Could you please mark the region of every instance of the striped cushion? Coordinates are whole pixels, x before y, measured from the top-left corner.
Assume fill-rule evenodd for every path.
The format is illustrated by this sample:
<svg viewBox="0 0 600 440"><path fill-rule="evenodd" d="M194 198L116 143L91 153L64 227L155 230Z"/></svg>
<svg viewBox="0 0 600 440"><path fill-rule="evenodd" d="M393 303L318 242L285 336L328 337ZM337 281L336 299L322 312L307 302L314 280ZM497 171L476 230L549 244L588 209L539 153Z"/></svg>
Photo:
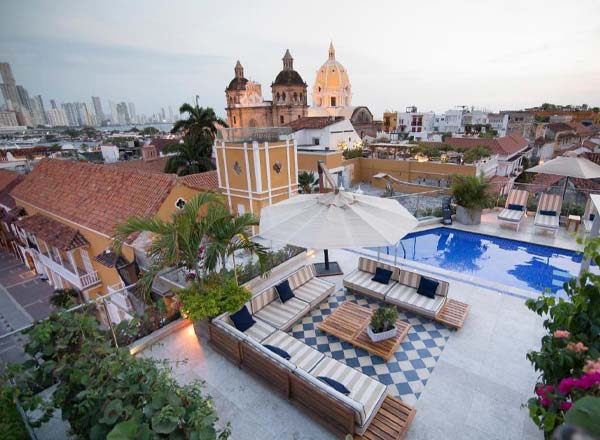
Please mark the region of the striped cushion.
<svg viewBox="0 0 600 440"><path fill-rule="evenodd" d="M344 286L346 286L353 290L382 299L385 293L390 289L392 285L397 284L393 281L390 281L390 283L386 285L371 280L373 277L373 273L360 270L355 270L344 278Z"/></svg>
<svg viewBox="0 0 600 440"><path fill-rule="evenodd" d="M311 308L322 301L326 297L335 289L335 285L319 278L313 278L294 290L294 295L298 298L309 303Z"/></svg>
<svg viewBox="0 0 600 440"><path fill-rule="evenodd" d="M528 192L524 190L512 190L509 194L506 201L505 207L507 207L511 204L515 204L524 206L527 205L527 201L529 196Z"/></svg>
<svg viewBox="0 0 600 440"><path fill-rule="evenodd" d="M550 216L546 215L536 214L534 222L535 225L547 228L558 229L559 227L559 216Z"/></svg>
<svg viewBox="0 0 600 440"><path fill-rule="evenodd" d="M560 212L562 204L562 197L558 195L554 194L543 193L540 198L538 205L537 211L539 212L543 210L548 210Z"/></svg>
<svg viewBox="0 0 600 440"><path fill-rule="evenodd" d="M265 347L260 343L252 339L246 339L245 343L247 344L263 355L269 357L273 361L292 372L296 370L296 366L291 362L283 358Z"/></svg>
<svg viewBox="0 0 600 440"><path fill-rule="evenodd" d="M416 288L418 287L420 280L420 274L410 271L404 269L400 269L398 276L398 282L405 285Z"/></svg>
<svg viewBox="0 0 600 440"><path fill-rule="evenodd" d="M325 357L309 372L313 377L325 376L331 378L341 383L350 390L349 397L353 400L361 403L363 407L363 411L360 415L359 423L362 425L372 414L378 406L382 397L386 390L386 386L353 368L348 366L329 357Z"/></svg>
<svg viewBox="0 0 600 440"><path fill-rule="evenodd" d="M287 329L301 316L309 311L309 304L297 298L293 298L283 303L279 301L274 301L268 304L255 314L255 316L280 329Z"/></svg>
<svg viewBox="0 0 600 440"><path fill-rule="evenodd" d="M503 210L497 217L501 220L513 222L517 222L521 220L525 214L525 212L520 210L504 209Z"/></svg>
<svg viewBox="0 0 600 440"><path fill-rule="evenodd" d="M294 289L302 285L307 282L314 277L314 273L311 265L307 265L292 274L288 279L291 288Z"/></svg>
<svg viewBox="0 0 600 440"><path fill-rule="evenodd" d="M382 268L388 270L392 272L391 280L397 280L397 273L398 269L391 265L381 262L363 257L360 257L359 260L358 269L362 271L367 272L374 274L377 268Z"/></svg>
<svg viewBox="0 0 600 440"><path fill-rule="evenodd" d="M584 230L587 232L590 232L592 227L593 221L584 219L582 222L584 226Z"/></svg>
<svg viewBox="0 0 600 440"><path fill-rule="evenodd" d="M284 332L276 330L272 335L262 342L264 344L268 344L285 350L290 356L289 361L298 367L306 371L310 371L325 355Z"/></svg>
<svg viewBox="0 0 600 440"><path fill-rule="evenodd" d="M251 298L252 313L255 314L268 304L275 300L279 301L277 293L273 285Z"/></svg>
<svg viewBox="0 0 600 440"><path fill-rule="evenodd" d="M275 331L276 329L270 325L263 321L255 318L256 323L249 328L243 333L251 338L259 342L261 342Z"/></svg>
<svg viewBox="0 0 600 440"><path fill-rule="evenodd" d="M440 311L446 300L445 296L437 295L433 299L417 293L414 288L400 284L396 284L388 293L385 298L386 301L430 317L435 317Z"/></svg>

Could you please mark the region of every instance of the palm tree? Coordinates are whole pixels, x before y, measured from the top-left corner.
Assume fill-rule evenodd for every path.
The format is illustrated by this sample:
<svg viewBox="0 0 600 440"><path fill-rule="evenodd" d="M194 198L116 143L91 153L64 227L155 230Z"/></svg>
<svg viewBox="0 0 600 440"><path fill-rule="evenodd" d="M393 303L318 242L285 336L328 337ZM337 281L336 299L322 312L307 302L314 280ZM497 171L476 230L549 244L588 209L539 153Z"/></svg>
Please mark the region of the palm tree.
<svg viewBox="0 0 600 440"><path fill-rule="evenodd" d="M211 159L212 151L212 141L205 135L187 135L181 143L170 144L162 150L166 153L175 153L170 157L165 166L165 173L175 173L182 176L216 169Z"/></svg>
<svg viewBox="0 0 600 440"><path fill-rule="evenodd" d="M179 109L180 113L187 113L187 119L184 119L176 121L172 128L171 133L183 132L187 134L198 135L208 135L212 142L217 134L217 124L224 127L228 127L225 121L216 115L213 109L209 107L203 108L197 104L194 106L188 103L183 103Z"/></svg>
<svg viewBox="0 0 600 440"><path fill-rule="evenodd" d="M139 282L147 300L154 277L162 270L171 267L184 267L188 272L195 273L198 268L198 258L204 238L209 234L211 224L227 213L223 197L219 194L211 192L204 192L198 194L186 203L182 209L173 213L169 222L156 217L150 219L139 216L131 217L117 227L113 245L116 252L120 252L123 244L134 234L145 232L152 234L153 241L147 253L152 263L150 268L142 277ZM206 217L199 219L199 214L202 210L208 213Z"/></svg>
<svg viewBox="0 0 600 440"><path fill-rule="evenodd" d="M232 215L223 207L223 213L216 209L205 217L206 221L210 226L207 230L209 234L208 241L204 254L205 258L204 265L206 269L210 271L215 270L219 264L222 272L225 275L227 261L230 256L233 262L234 281L238 284L237 267L235 257L235 252L242 250L257 256L261 273L265 273L266 261L268 253L266 248L258 243L252 241L249 234L250 228L259 224L259 220L253 213L247 213L237 216ZM212 214L216 217L211 218Z"/></svg>
<svg viewBox="0 0 600 440"><path fill-rule="evenodd" d="M309 172L304 171L298 174L298 181L301 193L305 194L309 194L316 190L317 184L317 179L313 171Z"/></svg>

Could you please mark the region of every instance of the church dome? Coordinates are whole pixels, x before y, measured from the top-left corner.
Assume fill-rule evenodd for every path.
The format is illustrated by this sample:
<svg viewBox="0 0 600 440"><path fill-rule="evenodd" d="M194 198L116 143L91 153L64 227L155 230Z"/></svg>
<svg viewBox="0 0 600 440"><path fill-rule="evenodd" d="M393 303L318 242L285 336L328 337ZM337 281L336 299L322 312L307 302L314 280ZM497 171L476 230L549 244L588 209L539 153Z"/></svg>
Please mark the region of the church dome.
<svg viewBox="0 0 600 440"><path fill-rule="evenodd" d="M350 80L348 77L348 73L342 63L335 59L335 50L333 47L333 42L329 46L329 57L321 67L317 71L317 76L315 80L315 91L320 92L325 90L340 91L346 91L350 92Z"/></svg>
<svg viewBox="0 0 600 440"><path fill-rule="evenodd" d="M244 76L244 71L242 66L239 60L238 60L234 69L235 76L230 82L225 91L243 91L246 89L246 85L248 81Z"/></svg>
<svg viewBox="0 0 600 440"><path fill-rule="evenodd" d="M272 86L282 85L287 86L292 86L296 85L301 86L307 86L303 80L298 72L293 69L293 59L288 49L286 52L283 58L283 70L276 76L275 80L272 84Z"/></svg>

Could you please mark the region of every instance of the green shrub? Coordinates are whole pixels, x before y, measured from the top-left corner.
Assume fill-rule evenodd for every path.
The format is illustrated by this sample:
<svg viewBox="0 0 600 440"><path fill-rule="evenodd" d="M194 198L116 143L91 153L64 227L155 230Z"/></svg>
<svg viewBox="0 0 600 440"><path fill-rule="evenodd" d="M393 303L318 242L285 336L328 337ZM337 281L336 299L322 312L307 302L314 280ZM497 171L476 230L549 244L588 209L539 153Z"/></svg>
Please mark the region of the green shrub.
<svg viewBox="0 0 600 440"><path fill-rule="evenodd" d="M539 382L535 388L535 395L527 403L532 421L544 432L546 438L550 438L553 431L563 423L573 404L584 397L597 395L600 391L600 276L587 272L578 279L574 278L564 285L568 300L544 295L535 300L526 300L526 307L545 318L543 325L546 330L540 349L526 354L536 371L540 373ZM590 257L596 264L600 264L600 237L587 241L584 254Z"/></svg>
<svg viewBox="0 0 600 440"><path fill-rule="evenodd" d="M457 204L468 209L481 209L492 205L494 201L493 197L490 191L490 185L483 175L478 176L458 175L454 175L451 188L454 199Z"/></svg>
<svg viewBox="0 0 600 440"><path fill-rule="evenodd" d="M184 289L180 289L177 293L180 304L180 308L183 315L195 322L207 318L213 318L225 312L234 312L240 309L251 297L251 292L246 288L237 284L233 278L224 278L214 272L208 276L204 281L194 281Z"/></svg>
<svg viewBox="0 0 600 440"><path fill-rule="evenodd" d="M6 386L1 388L0 389L0 431L4 440L18 440L29 439L28 433L17 409L14 399L14 390L10 387Z"/></svg>

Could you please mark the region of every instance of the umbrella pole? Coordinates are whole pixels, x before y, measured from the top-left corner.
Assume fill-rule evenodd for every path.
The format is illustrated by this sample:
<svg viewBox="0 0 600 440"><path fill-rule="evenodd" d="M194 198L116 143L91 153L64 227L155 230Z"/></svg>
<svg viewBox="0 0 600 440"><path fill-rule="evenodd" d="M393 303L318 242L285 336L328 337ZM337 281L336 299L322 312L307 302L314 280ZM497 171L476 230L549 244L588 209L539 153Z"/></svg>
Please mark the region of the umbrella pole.
<svg viewBox="0 0 600 440"><path fill-rule="evenodd" d="M328 271L330 269L329 262L329 256L328 249L324 249L324 253L325 269L326 270Z"/></svg>
<svg viewBox="0 0 600 440"><path fill-rule="evenodd" d="M568 184L569 180L569 176L566 177L566 178L564 187L562 196L563 202L565 197Z"/></svg>

